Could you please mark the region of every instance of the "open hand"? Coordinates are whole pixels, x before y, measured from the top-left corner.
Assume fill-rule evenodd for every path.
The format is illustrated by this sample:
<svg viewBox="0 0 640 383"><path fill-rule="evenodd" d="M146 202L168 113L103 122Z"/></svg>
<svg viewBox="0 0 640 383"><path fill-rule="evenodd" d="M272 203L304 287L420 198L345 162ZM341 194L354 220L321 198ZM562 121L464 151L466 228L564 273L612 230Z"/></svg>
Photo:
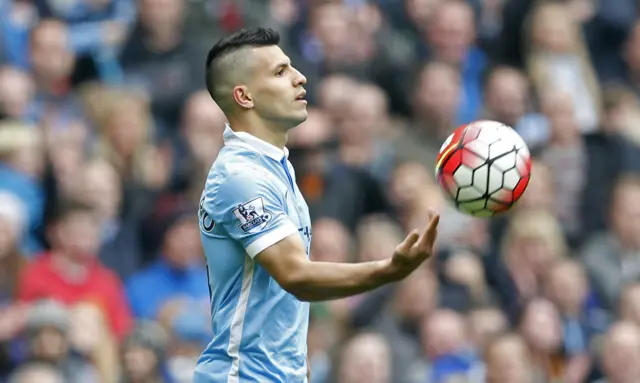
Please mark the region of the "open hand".
<svg viewBox="0 0 640 383"><path fill-rule="evenodd" d="M406 277L410 274L424 262L432 256L434 244L437 236L437 227L439 222L440 216L431 209L429 212L429 223L421 236L417 230L412 231L401 244L398 245L391 259L390 265L392 278L395 280L400 280Z"/></svg>

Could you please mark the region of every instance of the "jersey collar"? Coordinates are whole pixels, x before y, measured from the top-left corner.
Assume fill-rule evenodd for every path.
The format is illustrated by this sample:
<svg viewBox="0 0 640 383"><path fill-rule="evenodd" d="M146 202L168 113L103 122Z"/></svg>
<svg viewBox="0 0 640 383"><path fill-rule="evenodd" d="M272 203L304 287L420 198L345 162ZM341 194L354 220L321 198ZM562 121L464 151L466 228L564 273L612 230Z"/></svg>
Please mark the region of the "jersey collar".
<svg viewBox="0 0 640 383"><path fill-rule="evenodd" d="M253 149L264 154L277 161L282 161L283 158L288 158L289 152L286 147L282 150L275 146L252 135L246 132L236 132L232 130L229 124L226 124L225 130L223 136L225 145L233 145L248 146Z"/></svg>

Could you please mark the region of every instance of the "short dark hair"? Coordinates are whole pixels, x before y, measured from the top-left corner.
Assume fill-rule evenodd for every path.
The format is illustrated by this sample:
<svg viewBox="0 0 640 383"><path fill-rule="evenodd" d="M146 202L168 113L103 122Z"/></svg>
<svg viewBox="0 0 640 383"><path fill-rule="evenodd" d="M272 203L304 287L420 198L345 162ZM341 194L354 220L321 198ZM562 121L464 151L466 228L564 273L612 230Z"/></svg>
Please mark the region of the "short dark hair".
<svg viewBox="0 0 640 383"><path fill-rule="evenodd" d="M215 64L221 58L233 52L245 47L257 47L278 45L280 41L280 36L278 32L270 28L258 27L254 27L240 30L221 39L209 50L206 60L205 72L206 74L205 78L207 90L214 100L219 103L215 95L215 86L219 76L224 76L225 74L218 71Z"/></svg>
<svg viewBox="0 0 640 383"><path fill-rule="evenodd" d="M86 213L93 214L95 210L92 206L82 201L75 199L65 199L61 200L53 206L50 212L48 220L50 224L54 225L59 223L67 218L72 215L78 213Z"/></svg>

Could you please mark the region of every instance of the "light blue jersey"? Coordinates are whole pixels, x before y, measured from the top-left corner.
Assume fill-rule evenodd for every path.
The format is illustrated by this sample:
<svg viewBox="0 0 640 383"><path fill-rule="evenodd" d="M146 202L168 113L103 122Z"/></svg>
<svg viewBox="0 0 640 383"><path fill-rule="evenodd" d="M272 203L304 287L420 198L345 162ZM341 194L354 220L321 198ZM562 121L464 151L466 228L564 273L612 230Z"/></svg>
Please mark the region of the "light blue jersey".
<svg viewBox="0 0 640 383"><path fill-rule="evenodd" d="M299 300L287 292L253 259L258 253L294 233L298 233L306 246L308 258L311 239L311 225L307 204L296 185L294 171L286 157L289 153L244 132L233 132L228 125L224 134L225 144L209 173L200 203L199 216L202 243L206 257L212 305L212 323L214 336L199 360L193 383L306 383L307 336L309 317L309 304Z"/></svg>

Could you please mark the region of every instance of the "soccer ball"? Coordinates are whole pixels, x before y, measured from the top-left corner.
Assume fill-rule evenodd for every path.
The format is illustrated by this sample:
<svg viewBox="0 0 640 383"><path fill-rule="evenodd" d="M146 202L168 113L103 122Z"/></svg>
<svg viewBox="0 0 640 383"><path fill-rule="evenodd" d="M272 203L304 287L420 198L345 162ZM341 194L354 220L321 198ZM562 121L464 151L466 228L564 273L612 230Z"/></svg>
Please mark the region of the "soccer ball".
<svg viewBox="0 0 640 383"><path fill-rule="evenodd" d="M521 198L529 183L531 167L530 153L524 141L511 127L495 121L477 121L457 128L446 140L439 151L436 163L436 178L444 193L459 211L475 216L488 217L507 211Z"/></svg>

